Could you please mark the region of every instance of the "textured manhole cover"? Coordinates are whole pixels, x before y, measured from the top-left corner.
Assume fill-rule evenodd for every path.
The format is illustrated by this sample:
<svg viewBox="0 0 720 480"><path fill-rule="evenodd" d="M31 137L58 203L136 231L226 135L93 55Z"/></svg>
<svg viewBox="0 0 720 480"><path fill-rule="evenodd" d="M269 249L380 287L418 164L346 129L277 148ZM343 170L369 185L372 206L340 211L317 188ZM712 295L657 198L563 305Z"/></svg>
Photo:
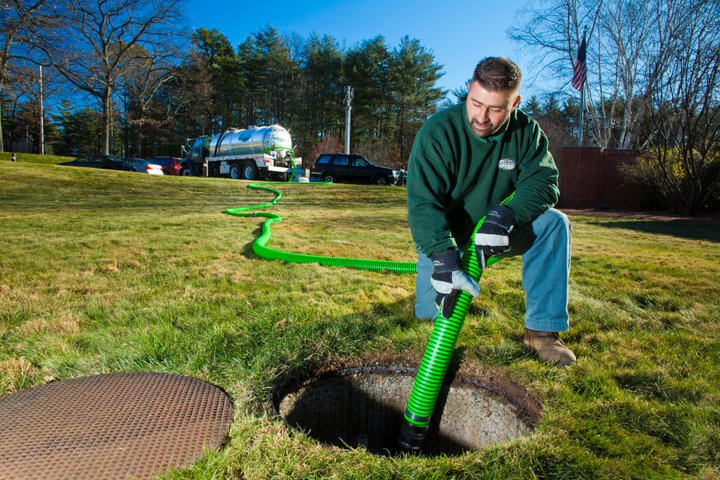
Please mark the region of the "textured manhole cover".
<svg viewBox="0 0 720 480"><path fill-rule="evenodd" d="M404 410L414 381L415 369L403 366L383 366L373 365L337 369L301 380L292 381L278 388L274 396L274 406L277 412L292 427L301 429L319 441L341 447L362 447L373 453L391 455L398 453L397 440ZM539 405L521 386L496 374L486 378L456 376L452 383L444 385L421 453L426 455L457 454L470 450L479 450L488 446L513 440L531 433L539 419L540 412Z"/></svg>
<svg viewBox="0 0 720 480"><path fill-rule="evenodd" d="M172 468L185 466L201 458L205 448L217 448L225 441L232 418L232 405L228 396L217 387L193 378L161 373L128 373L91 376L56 382L0 397L0 479L149 479Z"/></svg>

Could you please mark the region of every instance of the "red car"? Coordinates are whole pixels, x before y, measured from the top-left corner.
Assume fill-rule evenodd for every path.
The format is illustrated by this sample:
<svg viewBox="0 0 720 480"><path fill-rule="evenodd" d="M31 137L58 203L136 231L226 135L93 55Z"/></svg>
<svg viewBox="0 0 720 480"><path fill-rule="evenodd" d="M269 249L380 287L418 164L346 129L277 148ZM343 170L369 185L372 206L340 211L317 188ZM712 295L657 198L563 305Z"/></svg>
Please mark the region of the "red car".
<svg viewBox="0 0 720 480"><path fill-rule="evenodd" d="M147 159L149 162L163 166L162 167L163 172L165 175L186 176L192 176L192 169L187 159L183 159L178 157L155 157Z"/></svg>

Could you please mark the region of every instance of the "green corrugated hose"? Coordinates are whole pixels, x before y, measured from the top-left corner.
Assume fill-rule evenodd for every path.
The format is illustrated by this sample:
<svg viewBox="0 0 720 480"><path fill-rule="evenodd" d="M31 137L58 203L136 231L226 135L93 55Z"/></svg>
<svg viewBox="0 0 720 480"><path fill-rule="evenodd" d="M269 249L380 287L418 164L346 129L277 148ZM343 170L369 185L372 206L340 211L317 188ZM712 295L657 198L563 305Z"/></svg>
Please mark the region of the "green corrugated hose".
<svg viewBox="0 0 720 480"><path fill-rule="evenodd" d="M444 318L439 312L417 373L405 411L398 441L401 448L410 451L417 451L421 448L429 427L430 420L451 359L461 329L472 299L472 295L461 290L457 297L449 318ZM463 271L475 280L479 282L483 272L478 263L474 243L470 242L461 259ZM491 257L486 262L488 267L501 259L497 257ZM473 235L477 232L485 219L484 215L476 225ZM514 197L513 193L501 203L506 204Z"/></svg>
<svg viewBox="0 0 720 480"><path fill-rule="evenodd" d="M416 262L397 262L367 259L334 257L287 252L271 248L267 246L271 236L270 224L281 221L282 217L276 214L261 212L254 212L254 210L270 207L276 204L283 197L281 192L269 186L293 182L296 166L292 158L291 161L293 170L287 182L257 182L249 184L248 188L256 190L263 190L276 194L275 198L270 203L228 209L223 212L232 216L246 217L263 217L268 219L262 225L261 234L253 243L252 247L255 254L262 258L276 260L281 260L294 263L315 263L327 266L334 266L349 267L368 270L387 270L399 273L416 273ZM313 184L327 185L327 182L314 182ZM290 153L293 158L294 153L291 149L287 149ZM246 213L252 209L253 213Z"/></svg>
<svg viewBox="0 0 720 480"><path fill-rule="evenodd" d="M449 319L438 315L416 376L403 418L403 422L398 441L402 448L411 451L418 451L421 447L427 432L431 417L461 329L472 299L469 293L462 291L458 295ZM271 236L270 224L283 219L277 214L249 211L274 206L281 198L283 193L268 186L287 183L285 182L256 182L248 185L249 189L270 191L276 195L274 199L268 203L228 209L223 213L241 217L263 217L268 219L262 225L261 234L253 243L253 251L261 258L298 263L316 263L328 266L339 266L370 270L388 270L400 273L416 273L416 263L322 256L281 251L267 246ZM462 257L462 267L465 272L478 282L483 272L478 265L474 244L470 243ZM501 259L493 257L487 260L488 267ZM486 218L482 217L477 224L474 233L478 230ZM503 206L513 198L513 193L502 202ZM294 169L288 181L293 181Z"/></svg>
<svg viewBox="0 0 720 480"><path fill-rule="evenodd" d="M232 216L246 217L263 217L268 219L262 224L261 234L252 244L253 250L260 258L279 260L295 263L315 263L328 266L350 267L368 270L387 270L399 273L416 273L416 262L397 262L367 259L334 257L288 252L271 248L267 246L271 236L270 224L282 220L281 216L271 213L260 212L246 213L250 210L269 207L276 204L282 196L281 192L268 186L270 184L277 184L281 182L258 182L247 185L251 189L268 191L277 195L271 202L264 204L228 209L223 212Z"/></svg>

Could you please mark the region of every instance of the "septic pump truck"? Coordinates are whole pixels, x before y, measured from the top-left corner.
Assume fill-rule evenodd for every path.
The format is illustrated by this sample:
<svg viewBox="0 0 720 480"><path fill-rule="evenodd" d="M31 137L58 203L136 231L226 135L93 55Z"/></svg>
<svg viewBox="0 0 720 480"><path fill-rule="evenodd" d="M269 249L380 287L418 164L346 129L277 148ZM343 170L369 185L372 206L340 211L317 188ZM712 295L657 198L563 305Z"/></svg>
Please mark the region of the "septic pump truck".
<svg viewBox="0 0 720 480"><path fill-rule="evenodd" d="M251 126L247 129L229 129L222 133L211 136L204 136L188 140L183 148L183 157L189 159L194 175L205 175L213 177L228 176L233 179L255 180L275 177L281 180L287 180L292 173L294 166L300 167L303 159L294 157L291 137L288 131L280 125Z"/></svg>

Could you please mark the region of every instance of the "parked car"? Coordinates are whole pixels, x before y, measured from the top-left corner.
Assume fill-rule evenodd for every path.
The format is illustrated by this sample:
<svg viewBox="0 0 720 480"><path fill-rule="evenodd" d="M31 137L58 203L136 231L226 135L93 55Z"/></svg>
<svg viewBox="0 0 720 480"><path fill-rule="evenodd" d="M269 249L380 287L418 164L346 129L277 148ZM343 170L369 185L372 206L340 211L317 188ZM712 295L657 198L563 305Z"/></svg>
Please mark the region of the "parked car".
<svg viewBox="0 0 720 480"><path fill-rule="evenodd" d="M166 156L168 157L152 157L147 160L151 162L160 165L165 175L169 175L192 176L192 168L188 159Z"/></svg>
<svg viewBox="0 0 720 480"><path fill-rule="evenodd" d="M155 163L145 159L129 157L125 157L123 160L130 165L130 171L152 174L153 175L164 175L161 165Z"/></svg>
<svg viewBox="0 0 720 480"><path fill-rule="evenodd" d="M123 158L111 155L93 154L81 156L71 161L59 163L58 165L107 169L126 171L133 171L135 166L130 163L125 161Z"/></svg>
<svg viewBox="0 0 720 480"><path fill-rule="evenodd" d="M318 179L323 181L357 183L371 183L379 185L385 185L394 184L397 180L397 172L389 168L376 165L369 160L359 155L353 154L322 154L316 160L311 171L311 178Z"/></svg>

